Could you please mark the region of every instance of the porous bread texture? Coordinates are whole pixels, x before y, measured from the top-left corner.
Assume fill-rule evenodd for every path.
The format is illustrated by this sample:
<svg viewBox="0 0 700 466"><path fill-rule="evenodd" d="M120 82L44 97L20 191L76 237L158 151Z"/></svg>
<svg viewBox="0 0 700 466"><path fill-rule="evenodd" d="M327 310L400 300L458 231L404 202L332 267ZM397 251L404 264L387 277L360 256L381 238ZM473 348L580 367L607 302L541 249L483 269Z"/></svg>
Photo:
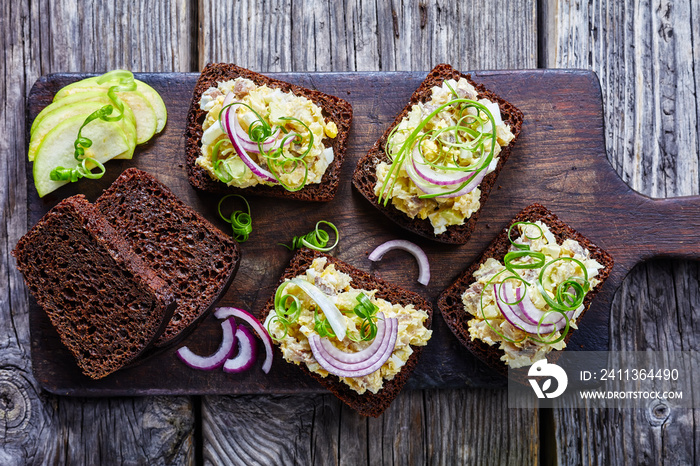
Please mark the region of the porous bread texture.
<svg viewBox="0 0 700 466"><path fill-rule="evenodd" d="M353 184L362 195L376 208L401 227L426 238L447 244L465 244L474 231L479 215L501 170L506 162L521 131L523 120L523 113L510 103L473 81L469 74L463 74L446 64L438 64L427 76L413 94L408 103L369 151L358 163L353 175ZM389 199L386 206L380 204L374 190L377 181L376 166L382 162L391 163L385 152L387 139L394 127L399 124L416 103L430 101L433 86L441 86L444 81L450 79L458 80L463 77L476 88L478 99L485 98L498 104L501 111L503 122L509 125L514 136L513 140L505 147L503 147L499 155L499 161L495 170L483 179L479 186L481 190L480 208L475 212L461 225L450 225L445 232L436 235L429 219L411 218L401 211L395 208Z"/></svg>
<svg viewBox="0 0 700 466"><path fill-rule="evenodd" d="M378 290L375 296L396 304L406 305L413 304L416 308L428 312L428 318L424 324L426 328L431 328L433 311L432 307L429 302L417 294L386 282L354 267L336 258L314 250L304 248L297 251L277 284L281 284L286 279L291 279L305 272L311 265L314 259L318 257L326 257L329 264L334 264L337 270L352 276L351 286L357 289ZM415 367L424 347L411 345L413 352L399 373L392 380L384 380L383 388L375 394L368 391L361 395L356 392L334 375L330 374L325 378L318 374L308 370L304 364L298 366L301 370L315 379L347 405L363 416L378 417L386 410L404 386ZM259 320L264 323L269 313L274 311L274 293L266 304L260 314Z"/></svg>
<svg viewBox="0 0 700 466"><path fill-rule="evenodd" d="M281 81L232 64L210 63L203 69L194 89L192 102L187 116L185 135L186 162L188 177L192 186L205 191L221 194L251 194L272 197L281 197L309 201L329 201L333 199L339 187L340 171L345 155L348 137L352 120L352 106L346 101L334 96ZM202 124L208 112L201 110L199 103L203 92L221 82L235 79L237 76L252 80L258 86L265 85L308 98L322 109L324 117L334 122L339 130L337 136L332 139L326 137L323 141L325 147L333 147L334 158L318 184L308 184L298 191L288 191L281 186L257 185L245 188L235 188L213 179L206 170L195 163L201 152Z"/></svg>
<svg viewBox="0 0 700 466"><path fill-rule="evenodd" d="M84 374L94 379L102 378L126 365L140 354L161 333L172 314L175 302L170 287L133 252L129 245L97 210L80 194L62 201L47 213L18 243L12 253L29 289L46 313L58 333L63 344L70 350Z"/></svg>
<svg viewBox="0 0 700 466"><path fill-rule="evenodd" d="M195 324L203 318L231 282L239 266L240 254L238 245L230 236L226 235L175 196L170 189L146 172L130 167L94 202L97 208L127 240L138 255L170 285L176 295L177 307L164 332L155 342L155 346L163 346L183 337Z"/></svg>
<svg viewBox="0 0 700 466"><path fill-rule="evenodd" d="M437 301L438 307L447 325L460 342L470 351L487 365L504 376L508 376L508 367L500 358L505 354L495 345L491 346L479 340L471 340L468 323L474 317L465 310L461 296L475 280L472 274L489 258L494 258L502 262L511 245L507 235L508 227L517 222L534 222L539 220L547 225L559 244L566 239L573 239L590 252L591 257L603 266L596 277L600 281L586 296L583 301L584 309L576 321L578 326L586 324L582 320L592 301L610 274L614 263L613 259L607 252L561 221L556 215L540 204L532 204L519 213L510 223L493 241L477 260L470 265L451 285L440 294ZM523 381L528 367L514 372L519 381ZM571 329L564 338L567 343L575 330ZM553 349L554 357L559 352Z"/></svg>

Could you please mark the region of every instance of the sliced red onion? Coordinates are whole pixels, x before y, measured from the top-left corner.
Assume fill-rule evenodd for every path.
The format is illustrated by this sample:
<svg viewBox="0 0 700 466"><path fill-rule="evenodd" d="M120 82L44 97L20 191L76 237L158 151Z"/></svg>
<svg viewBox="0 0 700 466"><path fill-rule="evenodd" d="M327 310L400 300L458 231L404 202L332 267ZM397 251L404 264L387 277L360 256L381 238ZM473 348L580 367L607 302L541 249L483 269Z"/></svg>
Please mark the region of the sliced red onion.
<svg viewBox="0 0 700 466"><path fill-rule="evenodd" d="M511 324L520 329L529 333L535 334L539 333L541 334L550 333L555 330L560 331L566 327L567 320L563 314L557 313L553 318L556 320L547 320L548 316L555 313L555 311L542 311L536 307L527 294L521 299L521 287L513 288L509 281L503 284L503 294L506 301L511 303L519 301L518 304L506 304L498 293L498 285L494 283L494 293L496 302L503 315ZM565 314L570 322L573 318L576 311L570 311ZM540 326L538 322L545 320Z"/></svg>
<svg viewBox="0 0 700 466"><path fill-rule="evenodd" d="M319 289L315 286L304 280L299 278L295 278L290 281L299 287L320 307L339 341L341 341L345 338L347 329L347 322L345 318L332 301Z"/></svg>
<svg viewBox="0 0 700 466"><path fill-rule="evenodd" d="M240 373L250 368L256 360L257 354L257 346L255 343L255 337L247 327L239 326L236 331L235 337L238 343L238 349L235 357L226 360L223 366L224 372L233 373Z"/></svg>
<svg viewBox="0 0 700 466"><path fill-rule="evenodd" d="M211 370L220 367L233 354L235 343L236 324L234 319L230 318L221 323L223 334L222 341L217 351L213 354L209 356L200 356L195 354L186 346L179 348L177 354L180 359L191 368L205 370Z"/></svg>
<svg viewBox="0 0 700 466"><path fill-rule="evenodd" d="M537 325L530 322L519 315L520 311L519 307L516 305L509 305L502 301L501 297L498 294L498 285L494 283L494 289L495 301L504 318L515 327L531 334L545 333L549 333L552 331L546 329L547 325L543 325L538 329ZM554 328L551 325L549 327Z"/></svg>
<svg viewBox="0 0 700 466"><path fill-rule="evenodd" d="M415 168L412 163L406 163L404 164L406 172L417 187L425 193L431 195L438 195L435 197L444 198L452 198L461 196L467 194L472 191L478 186L489 171L491 167L490 165L487 169L481 171L472 177L470 181L462 188L455 192L450 192L455 190L457 186L438 186L428 182L421 177L416 173Z"/></svg>
<svg viewBox="0 0 700 466"><path fill-rule="evenodd" d="M456 170L444 171L439 171L427 163L419 149L419 145L417 143L412 152L412 163L416 174L429 183L440 186L452 186L454 190L455 185L459 185L467 181L474 176L475 171L468 171L468 172Z"/></svg>
<svg viewBox="0 0 700 466"><path fill-rule="evenodd" d="M364 361L352 364L339 361L325 350L318 335L312 335L309 341L312 352L317 362L326 370L331 373L340 377L361 377L372 373L380 369L392 354L395 346L398 333L398 320L394 318L388 319L389 330L389 338L385 337L373 356Z"/></svg>
<svg viewBox="0 0 700 466"><path fill-rule="evenodd" d="M224 102L223 100L222 108L224 108L234 102L235 95L233 92L229 91L225 97Z"/></svg>
<svg viewBox="0 0 700 466"><path fill-rule="evenodd" d="M241 159L253 173L264 181L275 183L278 183L274 176L268 171L259 166L249 155L243 148L242 142L236 133L231 127L231 114L235 120L235 112L232 114L231 107L224 110L225 114L223 116L222 121L224 121L223 127L232 143L235 150Z"/></svg>
<svg viewBox="0 0 700 466"><path fill-rule="evenodd" d="M231 307L223 307L217 309L215 312L215 316L220 319L231 317L236 317L246 322L252 327L262 340L266 351L266 357L262 367L263 372L268 373L271 367L273 358L272 344L272 340L266 330L258 320L250 313L242 309Z"/></svg>
<svg viewBox="0 0 700 466"><path fill-rule="evenodd" d="M527 295L521 301L521 292L519 287L513 287L510 281L505 281L500 288L500 290L505 300L504 305L509 305L508 303L519 303L517 304L510 304L511 307L518 317L532 324L537 325L539 320L534 320L524 311L523 302L526 298L530 305L534 307L534 306ZM499 289L498 285L494 290ZM502 298L499 294L498 299Z"/></svg>
<svg viewBox="0 0 700 466"><path fill-rule="evenodd" d="M331 343L329 339L325 338L321 339L321 346L332 356L339 361L345 363L358 363L366 360L371 356L376 353L378 347L381 346L383 338L388 337L388 333L386 330L387 326L384 319L384 314L380 312L377 315L377 332L373 341L370 346L360 351L352 353L347 353L340 350Z"/></svg>
<svg viewBox="0 0 700 466"><path fill-rule="evenodd" d="M556 330L561 330L565 328L566 324L566 320L563 314L555 311L542 311L534 305L526 293L519 305L525 316L530 320L534 319L535 323L543 321L541 328L553 325L556 327ZM574 317L577 310L582 308L580 306L578 309L565 312L570 322ZM515 290L516 300L519 300L521 295L520 289Z"/></svg>
<svg viewBox="0 0 700 466"><path fill-rule="evenodd" d="M412 254L418 262L419 272L418 282L423 285L428 285L430 278L430 269L428 257L420 247L410 241L404 240L392 240L384 243L377 247L369 254L368 259L374 262L380 260L386 252L395 249L405 250Z"/></svg>
<svg viewBox="0 0 700 466"><path fill-rule="evenodd" d="M257 142L251 140L248 135L241 126L234 110L232 116L229 112L226 119L229 126L232 119L233 125L233 130L238 136L241 142L243 148L249 151L259 153L260 149ZM279 147L283 140L281 139L277 139L281 131L281 127L278 126L275 131L271 134L269 138L262 143L262 149L267 150ZM284 140L285 145L289 145L294 138L293 137L289 137Z"/></svg>

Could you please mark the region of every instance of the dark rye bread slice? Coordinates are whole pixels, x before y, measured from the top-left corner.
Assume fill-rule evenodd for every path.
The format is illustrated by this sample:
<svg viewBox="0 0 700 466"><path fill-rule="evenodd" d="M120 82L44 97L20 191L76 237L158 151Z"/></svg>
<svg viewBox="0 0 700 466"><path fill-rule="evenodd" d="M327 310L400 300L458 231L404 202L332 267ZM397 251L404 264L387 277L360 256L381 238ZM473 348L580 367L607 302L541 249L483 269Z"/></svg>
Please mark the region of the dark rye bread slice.
<svg viewBox="0 0 700 466"><path fill-rule="evenodd" d="M177 198L172 191L148 173L131 167L124 172L95 202L95 206L126 239L137 254L171 286L176 297L177 307L167 327L155 343L156 346L163 346L185 335L184 331L203 318L231 283L239 266L240 256L238 244Z"/></svg>
<svg viewBox="0 0 700 466"><path fill-rule="evenodd" d="M462 344L486 364L504 376L508 376L508 366L500 359L505 353L498 348L498 344L491 346L479 340L472 341L469 334L468 322L474 317L467 313L462 302L462 295L474 281L473 273L489 258L494 258L502 262L503 258L510 248L511 244L507 236L508 227L517 222L534 222L539 220L547 225L559 244L566 239L572 239L578 242L583 248L588 250L591 257L604 266L595 277L601 281L584 298L584 310L580 315L577 321L577 325L581 322L593 299L600 290L611 271L614 263L613 259L609 254L582 235L561 221L557 216L540 204L532 204L519 213L511 222L493 241L478 259L473 263L457 278L455 282L442 292L438 298L438 307L447 325ZM565 338L567 344L572 334L571 330ZM522 372L526 374L527 366Z"/></svg>
<svg viewBox="0 0 700 466"><path fill-rule="evenodd" d="M194 89L192 102L187 117L185 136L186 162L189 181L196 188L209 192L221 194L233 193L240 194L252 194L271 197L282 197L307 201L329 201L333 199L338 189L342 164L345 156L347 141L352 120L352 106L346 101L334 96L281 81L232 64L210 64L203 69ZM338 129L338 135L332 139L326 137L323 141L326 147L333 147L334 159L318 184L308 184L299 191L288 191L280 186L259 185L246 188L234 188L214 179L202 168L195 163L201 152L202 125L207 112L201 110L199 102L204 91L211 87L216 87L219 83L237 78L242 77L252 80L257 86L266 85L271 88L278 88L285 92L291 92L298 96L304 96L322 108L324 117L334 122Z"/></svg>
<svg viewBox="0 0 700 466"><path fill-rule="evenodd" d="M376 297L384 299L392 303L404 305L413 304L415 308L428 312L428 319L424 324L426 328L431 328L433 311L432 307L429 302L417 294L386 282L333 257L323 253L304 248L296 252L277 284L281 284L285 279L291 279L303 273L308 269L315 258L320 257L326 257L329 264L334 264L337 270L352 276L351 286L356 289L377 290ZM416 365L424 347L411 345L413 352L400 372L391 380L385 380L382 389L375 394L368 391L361 395L350 388L340 380L337 376L330 374L325 378L308 370L305 365L297 366L304 372L310 375L347 405L362 415L376 417L380 416L396 397L409 378ZM274 309L274 294L260 313L260 321L264 323L267 316Z"/></svg>
<svg viewBox="0 0 700 466"><path fill-rule="evenodd" d="M102 378L126 365L140 354L162 331L172 315L175 301L169 286L135 254L128 244L99 212L80 194L62 201L47 213L18 243L13 252L26 283L39 305L44 309L64 344L75 357L83 373L95 379Z"/></svg>
<svg viewBox="0 0 700 466"><path fill-rule="evenodd" d="M358 163L353 175L353 184L358 190L371 204L401 227L429 239L450 244L465 244L474 230L480 213L501 170L506 162L521 131L523 120L523 113L510 103L473 81L469 74L463 74L446 64L439 64L431 71L413 94L408 103L369 151ZM476 88L478 99L485 98L499 105L503 122L509 125L515 137L500 153L500 158L495 171L485 177L479 185L481 190L480 209L472 214L462 225L448 226L445 232L435 236L433 227L428 219L411 218L403 212L395 208L390 201L385 205L379 203L374 191L377 181L376 166L383 161L389 163L389 159L385 152L387 138L395 126L399 124L415 104L429 101L431 97L431 89L435 86L441 86L444 81L450 79L457 79L464 77Z"/></svg>

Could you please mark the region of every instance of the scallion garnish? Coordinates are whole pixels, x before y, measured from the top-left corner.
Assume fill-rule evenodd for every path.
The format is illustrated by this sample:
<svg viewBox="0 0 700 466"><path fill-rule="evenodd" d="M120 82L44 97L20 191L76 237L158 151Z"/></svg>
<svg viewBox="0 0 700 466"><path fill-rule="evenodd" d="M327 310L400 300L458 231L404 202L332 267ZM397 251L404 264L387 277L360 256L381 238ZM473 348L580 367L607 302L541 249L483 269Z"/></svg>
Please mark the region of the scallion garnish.
<svg viewBox="0 0 700 466"><path fill-rule="evenodd" d="M336 336L328 320L319 316L317 306L314 309L314 331L321 337L325 337L332 338Z"/></svg>
<svg viewBox="0 0 700 466"><path fill-rule="evenodd" d="M496 143L496 124L493 116L485 105L469 99L456 98L439 106L423 119L400 146L394 146L394 138L400 125L394 126L387 139L385 151L392 163L381 187L378 198L379 203L387 204L398 178L400 169L404 163L412 163L413 152L417 150L421 158L421 163L435 169L451 172L459 171L476 175L488 168L493 159ZM423 131L430 121L448 107L453 107L455 114L455 122L444 127ZM471 177L456 185L454 189L442 191L438 193L427 193L417 196L421 198L433 198L457 193L470 183ZM432 143L437 150L433 156L426 154L423 143ZM490 130L485 129L490 122Z"/></svg>
<svg viewBox="0 0 700 466"><path fill-rule="evenodd" d="M250 207L247 201L243 196L236 194L230 194L223 197L218 204L218 212L221 218L232 226L234 239L239 242L246 242L253 229L252 224L252 218L250 212ZM222 213L222 205L224 201L233 197L240 198L246 205L247 212L239 210L233 211L228 217Z"/></svg>
<svg viewBox="0 0 700 466"><path fill-rule="evenodd" d="M545 263L546 257L543 252L532 251L528 244L516 242L511 236L511 230L517 226L536 226L541 234L537 236L528 236L524 231L523 236L531 240L535 240L543 237L544 233L541 227L535 223L529 222L517 222L509 227L507 234L508 239L515 250L507 253L503 260L505 268L491 277L481 291L480 300L481 316L492 331L506 341L513 343L519 343L527 339L544 344L553 344L563 340L568 332L571 322L567 313L574 311L580 307L590 287L587 270L584 264L577 259L570 257L560 257ZM508 305L514 305L519 303L525 298L525 292L519 301L509 302L503 298L502 289L506 282L515 281L525 284L526 288L531 285L517 271L528 269L540 269L535 285L538 291L549 307L537 325L537 337L527 334L519 339L514 339L507 336L501 331L499 326L492 324L484 311L484 301L485 291L494 287L498 297L493 297ZM563 261L574 262L581 270L583 276L571 276L557 285L552 297L545 287L545 281L552 283L551 276L552 266ZM546 317L555 313L565 320L565 327L560 330L555 329L545 335L540 332L542 325L548 325Z"/></svg>
<svg viewBox="0 0 700 466"><path fill-rule="evenodd" d="M279 285L276 291L274 299L274 309L275 315L268 322L268 326L267 330L269 335L274 339L278 341L284 339L288 334L290 325L297 321L302 311L301 303L298 297L289 293L285 294L284 291L290 282L286 281ZM280 338L276 337L269 327L273 320L279 322L283 330L283 334Z"/></svg>
<svg viewBox="0 0 700 466"><path fill-rule="evenodd" d="M234 102L221 109L218 120L222 130L226 133L226 126L222 120L228 108L238 105L244 106L252 112L255 117L249 125L247 135L251 142L258 145L257 151L263 159L274 179L288 191L298 191L307 184L309 167L305 158L312 149L314 142L314 136L309 127L299 119L292 117L280 117L279 120L296 123L305 129L308 140L304 151L304 138L299 134L290 132L284 125L271 125L255 110L249 105L242 102ZM234 180L230 173L223 173L222 166L228 169L226 164L222 164L223 160L218 159L218 150L212 156L215 174L219 180L227 184ZM296 186L288 185L282 180L282 176L296 171L301 165L304 170L304 174L300 182ZM291 144L298 146L292 151L287 147ZM234 112L233 118L237 119L236 110L232 108ZM222 138L219 143L227 140ZM236 131L233 127L229 131ZM270 144L271 140L276 143Z"/></svg>
<svg viewBox="0 0 700 466"><path fill-rule="evenodd" d="M322 252L327 252L335 248L339 241L339 234L338 230L334 224L324 220L320 220L316 225L314 230L302 236L295 236L292 240L292 245L290 246L283 243L278 243L291 251L302 247L306 247L312 249ZM320 227L325 224L329 226L335 235L335 241L332 246L327 246L331 235Z"/></svg>
<svg viewBox="0 0 700 466"><path fill-rule="evenodd" d="M377 327L376 323L377 317L377 313L379 309L376 305L372 303L368 297L364 293L360 293L356 298L359 304L355 306L354 311L355 315L362 319L359 327L360 338L356 339L349 335L347 337L356 341L369 341L374 339L377 333Z"/></svg>

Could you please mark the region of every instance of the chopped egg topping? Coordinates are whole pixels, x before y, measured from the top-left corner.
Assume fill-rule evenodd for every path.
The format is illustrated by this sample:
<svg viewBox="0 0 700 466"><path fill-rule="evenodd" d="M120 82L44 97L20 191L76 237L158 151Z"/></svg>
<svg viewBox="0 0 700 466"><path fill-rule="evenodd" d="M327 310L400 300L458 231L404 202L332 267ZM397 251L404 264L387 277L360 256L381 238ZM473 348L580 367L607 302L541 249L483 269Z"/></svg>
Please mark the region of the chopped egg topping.
<svg viewBox="0 0 700 466"><path fill-rule="evenodd" d="M243 130L247 133L250 126L257 118L253 110L265 120L272 128L281 127L280 138L290 131L301 136L301 143L295 140L283 148L284 154L299 157L309 148L309 142L313 134L313 142L309 151L303 158L308 168L307 174L303 164L299 164L293 169L278 170L279 179L287 186L296 187L304 182L305 172L307 177L306 184L319 184L325 172L334 159L333 148L324 146L323 142L325 138L334 139L338 132L335 122L325 120L320 107L307 98L264 85L258 86L249 79L239 77L232 80L222 82L204 92L200 100L200 108L207 112L203 125L201 154L195 162L207 171L213 179L220 181L215 174L213 163L213 148L216 143L223 141L219 147L218 159L223 159L228 171L234 177L227 185L242 188L262 184L274 185L257 177L237 154L230 140L221 126L219 119L225 97L230 91L235 95L234 100L247 105L235 105L236 117ZM248 150L248 154L262 169L269 170L266 157L258 152ZM287 118L296 118L305 124Z"/></svg>

